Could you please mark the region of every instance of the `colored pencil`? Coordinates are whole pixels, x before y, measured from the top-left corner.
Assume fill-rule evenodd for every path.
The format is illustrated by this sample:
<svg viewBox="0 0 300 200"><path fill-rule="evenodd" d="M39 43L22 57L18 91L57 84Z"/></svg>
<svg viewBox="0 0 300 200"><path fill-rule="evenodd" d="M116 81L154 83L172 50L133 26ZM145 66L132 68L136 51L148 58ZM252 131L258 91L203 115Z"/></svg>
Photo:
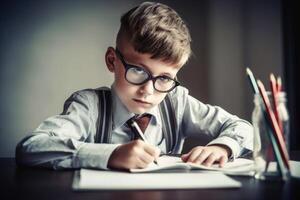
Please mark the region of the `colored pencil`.
<svg viewBox="0 0 300 200"><path fill-rule="evenodd" d="M283 132L283 128L281 120L279 115L278 108L278 90L275 77L274 74L271 73L270 76L270 82L271 94L273 102L273 108L274 114L279 126L282 133L283 134L284 134ZM284 135L283 136L284 138Z"/></svg>
<svg viewBox="0 0 300 200"><path fill-rule="evenodd" d="M254 94L259 94L259 90L256 82L256 79L255 79L253 74L251 70L247 67L246 70L246 72L248 76L247 76L249 81Z"/></svg>
<svg viewBox="0 0 300 200"><path fill-rule="evenodd" d="M277 89L278 93L281 92L282 88L282 80L280 76L277 77L277 83L276 81L277 85Z"/></svg>

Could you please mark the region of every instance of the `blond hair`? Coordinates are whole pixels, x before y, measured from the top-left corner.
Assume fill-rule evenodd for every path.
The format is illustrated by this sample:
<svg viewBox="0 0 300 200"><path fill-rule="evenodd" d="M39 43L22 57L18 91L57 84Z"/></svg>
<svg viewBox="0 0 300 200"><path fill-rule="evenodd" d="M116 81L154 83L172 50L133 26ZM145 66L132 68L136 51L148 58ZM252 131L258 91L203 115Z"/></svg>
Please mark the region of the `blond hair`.
<svg viewBox="0 0 300 200"><path fill-rule="evenodd" d="M140 53L148 53L152 55L151 58L156 59L160 59L173 64L182 65L186 63L191 53L191 46L190 48L191 39L189 31L185 23L178 14L178 13L171 8L161 3L145 2L133 8L124 14L121 18L121 24L117 39L117 44L121 37L125 36L133 46L136 51Z"/></svg>

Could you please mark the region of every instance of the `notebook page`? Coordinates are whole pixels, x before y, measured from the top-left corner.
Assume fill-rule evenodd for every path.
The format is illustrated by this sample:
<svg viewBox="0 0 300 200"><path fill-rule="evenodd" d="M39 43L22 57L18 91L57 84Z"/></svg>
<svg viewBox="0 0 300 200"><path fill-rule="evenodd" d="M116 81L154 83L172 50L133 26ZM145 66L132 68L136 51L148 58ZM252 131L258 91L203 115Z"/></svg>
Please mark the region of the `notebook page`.
<svg viewBox="0 0 300 200"><path fill-rule="evenodd" d="M142 172L147 172L164 170L179 169L183 169L187 170L191 169L202 170L206 170L221 171L232 175L236 174L237 175L253 175L253 160L242 158L238 158L236 159L232 162L227 162L223 168L219 167L219 164L215 164L209 167L206 166L193 163L184 163L181 159L180 157L170 156L162 156L157 159L157 161L158 165L157 165L153 163L149 164L147 168L141 169L131 169L130 171L135 173Z"/></svg>
<svg viewBox="0 0 300 200"><path fill-rule="evenodd" d="M86 169L82 169L74 175L73 185L72 186L74 190L135 190L142 189L140 190L157 189L182 189L205 188L237 188L241 187L241 183L221 173L215 172L209 172L203 173L199 171L188 173L134 173L111 171L98 170Z"/></svg>

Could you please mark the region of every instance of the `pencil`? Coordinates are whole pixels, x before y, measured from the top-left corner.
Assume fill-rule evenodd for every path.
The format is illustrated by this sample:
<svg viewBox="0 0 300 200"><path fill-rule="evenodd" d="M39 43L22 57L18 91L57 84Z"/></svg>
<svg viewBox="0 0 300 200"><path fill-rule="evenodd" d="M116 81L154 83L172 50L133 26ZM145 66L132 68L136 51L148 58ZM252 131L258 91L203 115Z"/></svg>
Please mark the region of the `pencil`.
<svg viewBox="0 0 300 200"><path fill-rule="evenodd" d="M289 162L289 158L288 154L284 141L282 133L279 126L277 122L274 114L271 108L270 102L266 92L264 86L260 80L257 81L257 82L259 90L265 106L265 109L269 119L269 121L274 132L273 132L280 151L280 153L285 165L288 169L290 169Z"/></svg>
<svg viewBox="0 0 300 200"><path fill-rule="evenodd" d="M131 126L137 131L135 131L138 135L140 138L141 139L146 143L148 143L138 124L133 120L131 123ZM154 162L157 166L158 164L158 163L155 157Z"/></svg>
<svg viewBox="0 0 300 200"><path fill-rule="evenodd" d="M280 76L277 77L277 83L276 81L277 87L278 94L280 91L281 93L282 87L282 80Z"/></svg>
<svg viewBox="0 0 300 200"><path fill-rule="evenodd" d="M278 108L278 89L276 81L274 74L271 73L270 76L270 83L271 91L273 102L273 108L274 114L275 116L279 126L282 133L284 134L283 131L282 123L279 115Z"/></svg>
<svg viewBox="0 0 300 200"><path fill-rule="evenodd" d="M251 70L247 67L246 70L248 76L247 76L251 86L254 93L255 94L259 94L259 90L255 79L253 74Z"/></svg>

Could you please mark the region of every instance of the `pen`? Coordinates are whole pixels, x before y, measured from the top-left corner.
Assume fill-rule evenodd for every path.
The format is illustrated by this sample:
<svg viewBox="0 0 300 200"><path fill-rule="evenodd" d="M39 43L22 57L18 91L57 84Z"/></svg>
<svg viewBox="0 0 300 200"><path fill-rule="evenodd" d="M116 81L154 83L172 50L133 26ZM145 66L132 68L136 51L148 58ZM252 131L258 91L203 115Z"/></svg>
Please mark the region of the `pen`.
<svg viewBox="0 0 300 200"><path fill-rule="evenodd" d="M144 135L141 130L137 123L133 120L132 120L130 125L131 125L132 128L134 128L135 133L138 134L138 135L140 138L141 139L146 143L148 143L145 137L144 136ZM155 158L154 162L157 166L158 164L158 163L156 159Z"/></svg>

